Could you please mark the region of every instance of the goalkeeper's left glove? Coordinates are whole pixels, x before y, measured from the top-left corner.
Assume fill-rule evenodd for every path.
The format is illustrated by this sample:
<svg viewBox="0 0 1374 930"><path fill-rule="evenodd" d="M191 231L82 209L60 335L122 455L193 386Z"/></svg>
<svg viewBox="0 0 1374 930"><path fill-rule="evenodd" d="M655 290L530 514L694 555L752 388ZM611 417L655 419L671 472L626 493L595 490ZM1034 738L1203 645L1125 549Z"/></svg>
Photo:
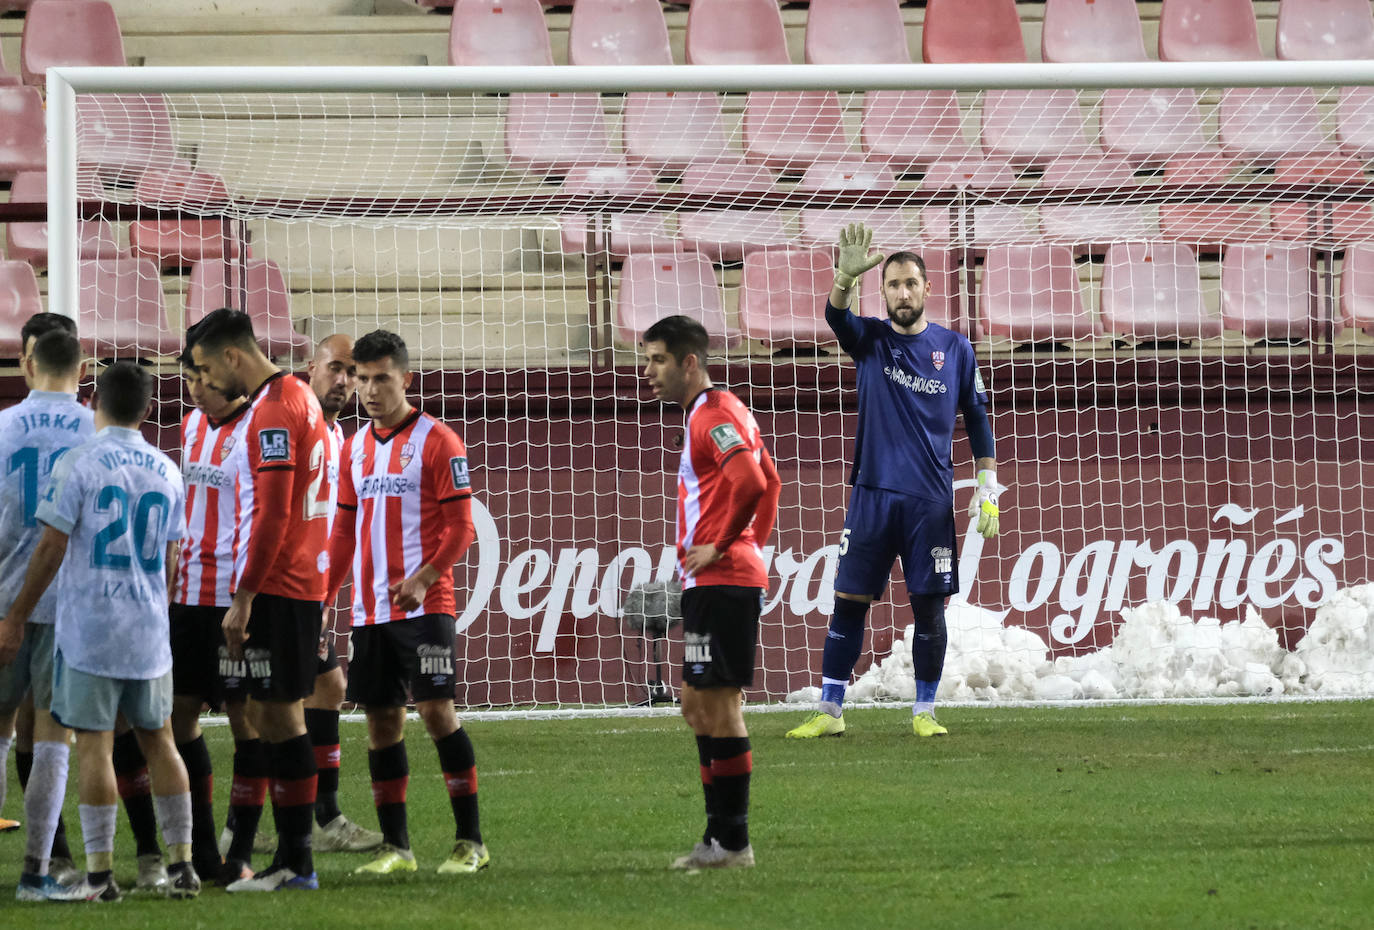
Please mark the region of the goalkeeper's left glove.
<svg viewBox="0 0 1374 930"><path fill-rule="evenodd" d="M968 510L968 516L972 517L976 515L978 519L976 529L986 540L997 536L999 526L999 510L997 502L999 495L1008 489L997 481L996 472L990 469L977 471L977 488Z"/></svg>

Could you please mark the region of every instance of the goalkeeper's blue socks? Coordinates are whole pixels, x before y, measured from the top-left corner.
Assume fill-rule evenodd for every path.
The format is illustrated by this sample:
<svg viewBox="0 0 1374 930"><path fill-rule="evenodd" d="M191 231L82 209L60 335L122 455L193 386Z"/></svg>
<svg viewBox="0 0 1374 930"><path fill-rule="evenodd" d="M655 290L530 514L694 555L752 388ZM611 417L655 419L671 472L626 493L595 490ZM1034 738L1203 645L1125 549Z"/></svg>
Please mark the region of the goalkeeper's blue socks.
<svg viewBox="0 0 1374 930"><path fill-rule="evenodd" d="M916 687L916 697L913 707L913 716L924 712L933 714L936 694L938 690L939 680L929 681L917 679L915 683Z"/></svg>
<svg viewBox="0 0 1374 930"><path fill-rule="evenodd" d="M840 716L847 686L862 650L865 627L865 619L870 603L836 597L823 652L822 671L822 693L819 709L836 717Z"/></svg>

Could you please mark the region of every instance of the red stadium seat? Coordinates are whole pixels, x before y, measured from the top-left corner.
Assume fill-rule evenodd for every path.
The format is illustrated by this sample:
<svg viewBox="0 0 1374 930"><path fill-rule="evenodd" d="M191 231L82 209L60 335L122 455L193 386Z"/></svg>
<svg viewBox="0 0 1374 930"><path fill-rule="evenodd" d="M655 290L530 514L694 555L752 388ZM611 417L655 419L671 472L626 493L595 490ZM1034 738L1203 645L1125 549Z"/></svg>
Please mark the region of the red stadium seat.
<svg viewBox="0 0 1374 930"><path fill-rule="evenodd" d="M957 267L953 254L945 250L909 244L902 250L915 252L921 256L926 266L926 276L931 285L931 292L925 307L925 315L932 322L967 334L957 279ZM860 311L862 315L887 319L886 303L883 293L881 265L865 273L860 284Z"/></svg>
<svg viewBox="0 0 1374 930"><path fill-rule="evenodd" d="M673 65L667 25L659 0L579 0L573 6L569 26L568 61L574 65Z"/></svg>
<svg viewBox="0 0 1374 930"><path fill-rule="evenodd" d="M505 131L505 146L508 162L513 169L541 175L564 174L574 168L618 163L620 159L611 151L599 95L594 93L511 94L508 102Z"/></svg>
<svg viewBox="0 0 1374 930"><path fill-rule="evenodd" d="M8 258L25 261L38 270L46 269L48 258L48 224L43 222L11 223L6 225L6 249ZM128 255L119 245L110 222L104 219L78 220L78 259L114 258ZM10 201L14 203L42 203L47 201L47 172L23 172L15 176L10 193ZM103 199L95 180L86 174L78 177L78 199Z"/></svg>
<svg viewBox="0 0 1374 930"><path fill-rule="evenodd" d="M910 63L911 58L907 43L907 35L898 0L813 0L809 7L805 36L805 62L811 64Z"/></svg>
<svg viewBox="0 0 1374 930"><path fill-rule="evenodd" d="M1125 159L1140 167L1159 167L1170 159L1215 154L1220 150L1204 138L1203 123L1196 92L1190 89L1158 88L1108 88L1103 93L1100 111L1101 128L1100 145L1107 155Z"/></svg>
<svg viewBox="0 0 1374 930"><path fill-rule="evenodd" d="M1179 243L1154 241L1113 244L1108 250L1103 274L1101 304L1102 325L1106 331L1145 341L1169 341L1219 337L1223 331L1220 319L1207 315L1204 307L1198 261L1192 250Z"/></svg>
<svg viewBox="0 0 1374 930"><path fill-rule="evenodd" d="M1374 13L1368 0L1282 0L1277 11L1276 52L1279 59L1304 60L1318 59L1339 60L1374 58Z"/></svg>
<svg viewBox="0 0 1374 930"><path fill-rule="evenodd" d="M927 91L870 91L865 94L861 128L861 144L868 160L886 164L895 171L902 172L926 168L936 161L966 159L976 154L963 138L957 94L953 91L931 90Z"/></svg>
<svg viewBox="0 0 1374 930"><path fill-rule="evenodd" d="M1312 292L1312 250L1304 245L1286 242L1236 244L1227 247L1222 263L1221 282L1221 311L1223 327L1240 332L1248 339L1303 339L1308 337L1314 296Z"/></svg>
<svg viewBox="0 0 1374 930"><path fill-rule="evenodd" d="M1101 335L1100 329L1084 308L1079 289L1078 273L1071 251L1063 246L1043 245L996 246L988 249L983 268L981 295L981 321L988 335L1007 338L1019 343L1035 343L1080 340Z"/></svg>
<svg viewBox="0 0 1374 930"><path fill-rule="evenodd" d="M1004 204L991 204L972 208L972 228L957 228L961 221L957 208L942 206L927 206L920 209L921 240L930 247L944 249L967 245L981 251L991 244L1026 243L1039 238L1031 214L1018 207ZM942 190L966 188L972 190L1011 188L1016 181L1010 167L1003 162L976 159L959 162L940 162L932 165L920 182L921 190Z"/></svg>
<svg viewBox="0 0 1374 930"><path fill-rule="evenodd" d="M780 210L761 209L686 211L679 215L679 229L684 247L698 252L716 262L739 262L755 251L795 246L795 239L786 231L784 214ZM683 192L693 194L767 193L775 188L776 176L765 167L748 164L735 158L722 161L696 164L689 167L682 180Z"/></svg>
<svg viewBox="0 0 1374 930"><path fill-rule="evenodd" d="M175 354L180 348L180 337L169 326L164 307L162 286L157 266L147 259L131 258L83 260L78 262L78 333L86 352L100 358L144 358Z"/></svg>
<svg viewBox="0 0 1374 930"><path fill-rule="evenodd" d="M1166 61L1229 61L1262 59L1254 8L1251 0L1164 0L1160 11L1158 49L1160 59Z"/></svg>
<svg viewBox="0 0 1374 930"><path fill-rule="evenodd" d="M11 358L16 358L21 352L21 327L33 315L44 310L34 270L27 262L15 260L0 260L0 352Z"/></svg>
<svg viewBox="0 0 1374 930"><path fill-rule="evenodd" d="M18 172L46 170L45 120L43 100L36 89L23 87L5 86L0 88L0 181L13 179Z"/></svg>
<svg viewBox="0 0 1374 930"><path fill-rule="evenodd" d="M192 268L186 296L186 323L193 323L212 310L222 307L242 308L252 320L257 341L269 357L301 359L310 353L310 340L293 328L287 287L280 267L268 259L247 259L244 263L213 260L197 262Z"/></svg>
<svg viewBox="0 0 1374 930"><path fill-rule="evenodd" d="M739 296L740 325L746 337L758 340L773 348L820 345L835 342L835 337L824 317L824 307L834 279L833 256L829 249L756 252L745 257Z"/></svg>
<svg viewBox="0 0 1374 930"><path fill-rule="evenodd" d="M1229 88L1223 91L1219 111L1219 132L1223 152L1238 158L1268 161L1331 149L1322 130L1315 93L1307 87L1276 87L1272 88Z"/></svg>
<svg viewBox="0 0 1374 930"><path fill-rule="evenodd" d="M694 161L711 161L726 157L728 152L719 99L716 94L707 92L671 92L631 93L626 96L622 126L625 159L630 164L644 166L658 174L680 174Z"/></svg>
<svg viewBox="0 0 1374 930"><path fill-rule="evenodd" d="M882 250L900 246L912 241L902 210L898 208L858 208L805 209L801 211L801 243L812 248L832 248L836 245L840 229L861 221L873 231L873 247ZM879 165L849 161L848 162L817 164L808 169L797 186L797 191L866 191L879 193L896 189L896 181L890 169Z"/></svg>
<svg viewBox="0 0 1374 930"><path fill-rule="evenodd" d="M1367 242L1353 245L1346 250L1344 259L1340 302L1343 321L1349 325L1358 327L1367 332L1374 331L1374 243Z"/></svg>
<svg viewBox="0 0 1374 930"><path fill-rule="evenodd" d="M1047 90L989 90L985 92L982 110L981 141L984 154L990 158L1007 161L1013 165L1042 167L1054 159L1066 155L1082 155L1088 152L1083 119L1076 92L1069 89Z"/></svg>
<svg viewBox="0 0 1374 930"><path fill-rule="evenodd" d="M688 64L786 64L790 62L782 19L776 0L694 0L689 11L685 39L685 56Z"/></svg>
<svg viewBox="0 0 1374 930"><path fill-rule="evenodd" d="M923 25L922 51L924 60L930 63L1019 62L1027 60L1015 0L928 0Z"/></svg>
<svg viewBox="0 0 1374 930"><path fill-rule="evenodd" d="M1136 0L1046 0L1044 7L1041 46L1042 59L1047 62L1127 62L1147 60Z"/></svg>
<svg viewBox="0 0 1374 930"><path fill-rule="evenodd" d="M1162 238L1175 241L1210 252L1219 252L1223 243L1270 239L1267 209L1264 205L1215 203L1163 203L1159 208L1159 221ZM1176 159L1165 166L1163 185L1189 186L1225 183L1231 175L1234 164L1230 159L1220 156Z"/></svg>
<svg viewBox="0 0 1374 930"><path fill-rule="evenodd" d="M1045 238L1055 243L1073 245L1079 253L1101 254L1111 241L1158 238L1158 228L1142 207L1107 204L1099 205L1047 204L1040 207L1041 225ZM1046 169L1039 183L1042 189L1060 190L1127 189L1137 185L1131 165L1124 160L1098 156L1083 158L1068 157L1055 160Z"/></svg>
<svg viewBox="0 0 1374 930"><path fill-rule="evenodd" d="M711 262L697 253L683 252L672 256L641 254L631 256L623 265L616 301L616 331L620 342L633 346L638 344L643 332L656 321L669 315L684 314L703 324L715 349L737 345L741 339L738 331L727 329L722 293Z"/></svg>
<svg viewBox="0 0 1374 930"><path fill-rule="evenodd" d="M132 221L129 227L130 250L134 255L155 260L163 269L189 266L200 260L238 256L241 244L232 226L219 219L156 219ZM161 208L181 208L196 212L211 213L227 205L229 197L222 179L211 173L195 171L187 162L177 162L168 168L149 169L140 179L135 189L135 201L142 205Z"/></svg>
<svg viewBox="0 0 1374 930"><path fill-rule="evenodd" d="M1331 203L1309 202L1275 202L1270 204L1270 215L1273 238L1280 241L1319 241L1327 243L1363 242L1374 239L1374 203L1336 201ZM1359 160L1348 156L1329 155L1282 159L1275 168L1275 184L1363 184L1369 181Z"/></svg>
<svg viewBox="0 0 1374 930"><path fill-rule="evenodd" d="M133 184L149 167L169 167L176 159L170 114L165 99L157 95L84 95L78 96L76 106L78 159L81 164L92 166L106 179Z"/></svg>
<svg viewBox="0 0 1374 930"><path fill-rule="evenodd" d="M450 27L448 56L450 65L519 65L530 66L553 65L552 50L542 7L537 0L454 0Z"/></svg>
<svg viewBox="0 0 1374 930"><path fill-rule="evenodd" d="M816 162L841 160L849 154L849 147L837 93L830 91L770 92L756 91L748 94L743 117L742 134L746 159L782 172L800 172Z"/></svg>
<svg viewBox="0 0 1374 930"><path fill-rule="evenodd" d="M103 0L35 0L26 14L21 42L21 74L25 84L44 85L48 68L59 66L123 66L127 65L120 30L113 8Z"/></svg>
<svg viewBox="0 0 1374 930"><path fill-rule="evenodd" d="M569 194L592 195L653 195L659 193L652 173L644 167L632 167L620 165L572 169L564 180L562 191ZM666 225L666 213L624 213L610 215L610 254L617 259L634 252L645 251L675 251L675 242ZM584 253L589 219L584 215L568 215L561 222L562 249L566 253L575 254ZM602 248L599 239L595 248Z"/></svg>

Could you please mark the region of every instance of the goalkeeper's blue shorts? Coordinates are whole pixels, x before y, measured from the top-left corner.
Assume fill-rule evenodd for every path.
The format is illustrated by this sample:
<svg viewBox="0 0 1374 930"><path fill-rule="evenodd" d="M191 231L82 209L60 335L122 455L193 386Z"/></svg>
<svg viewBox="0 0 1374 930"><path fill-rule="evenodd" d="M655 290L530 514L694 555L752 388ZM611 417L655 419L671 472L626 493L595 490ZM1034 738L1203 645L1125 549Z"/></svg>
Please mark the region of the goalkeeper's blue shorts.
<svg viewBox="0 0 1374 930"><path fill-rule="evenodd" d="M842 537L834 590L840 593L878 597L886 587L894 561L900 557L909 595L950 595L959 592L955 521L951 506L883 489L857 485L852 489Z"/></svg>

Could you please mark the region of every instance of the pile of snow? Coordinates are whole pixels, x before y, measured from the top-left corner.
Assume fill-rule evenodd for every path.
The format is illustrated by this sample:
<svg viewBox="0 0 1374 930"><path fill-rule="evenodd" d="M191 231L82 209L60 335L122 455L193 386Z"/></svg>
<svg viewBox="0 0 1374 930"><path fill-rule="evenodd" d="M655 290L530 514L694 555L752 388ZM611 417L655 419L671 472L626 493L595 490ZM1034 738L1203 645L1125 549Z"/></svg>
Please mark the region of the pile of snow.
<svg viewBox="0 0 1374 930"><path fill-rule="evenodd" d="M1044 701L1128 698L1156 699L1247 696L1368 694L1374 691L1374 584L1342 590L1319 609L1307 633L1291 653L1281 647L1276 632L1251 608L1243 620L1222 623L1211 617L1183 617L1173 603L1159 602L1125 610L1113 643L1093 653L1050 660L1048 645L1036 634L1017 626L1005 626L998 614L955 599L947 606L948 649L938 697L940 701ZM911 647L913 628L909 625L888 656L865 671L847 692L849 701L912 701L915 697ZM810 687L788 694L788 702L815 702L820 689Z"/></svg>

